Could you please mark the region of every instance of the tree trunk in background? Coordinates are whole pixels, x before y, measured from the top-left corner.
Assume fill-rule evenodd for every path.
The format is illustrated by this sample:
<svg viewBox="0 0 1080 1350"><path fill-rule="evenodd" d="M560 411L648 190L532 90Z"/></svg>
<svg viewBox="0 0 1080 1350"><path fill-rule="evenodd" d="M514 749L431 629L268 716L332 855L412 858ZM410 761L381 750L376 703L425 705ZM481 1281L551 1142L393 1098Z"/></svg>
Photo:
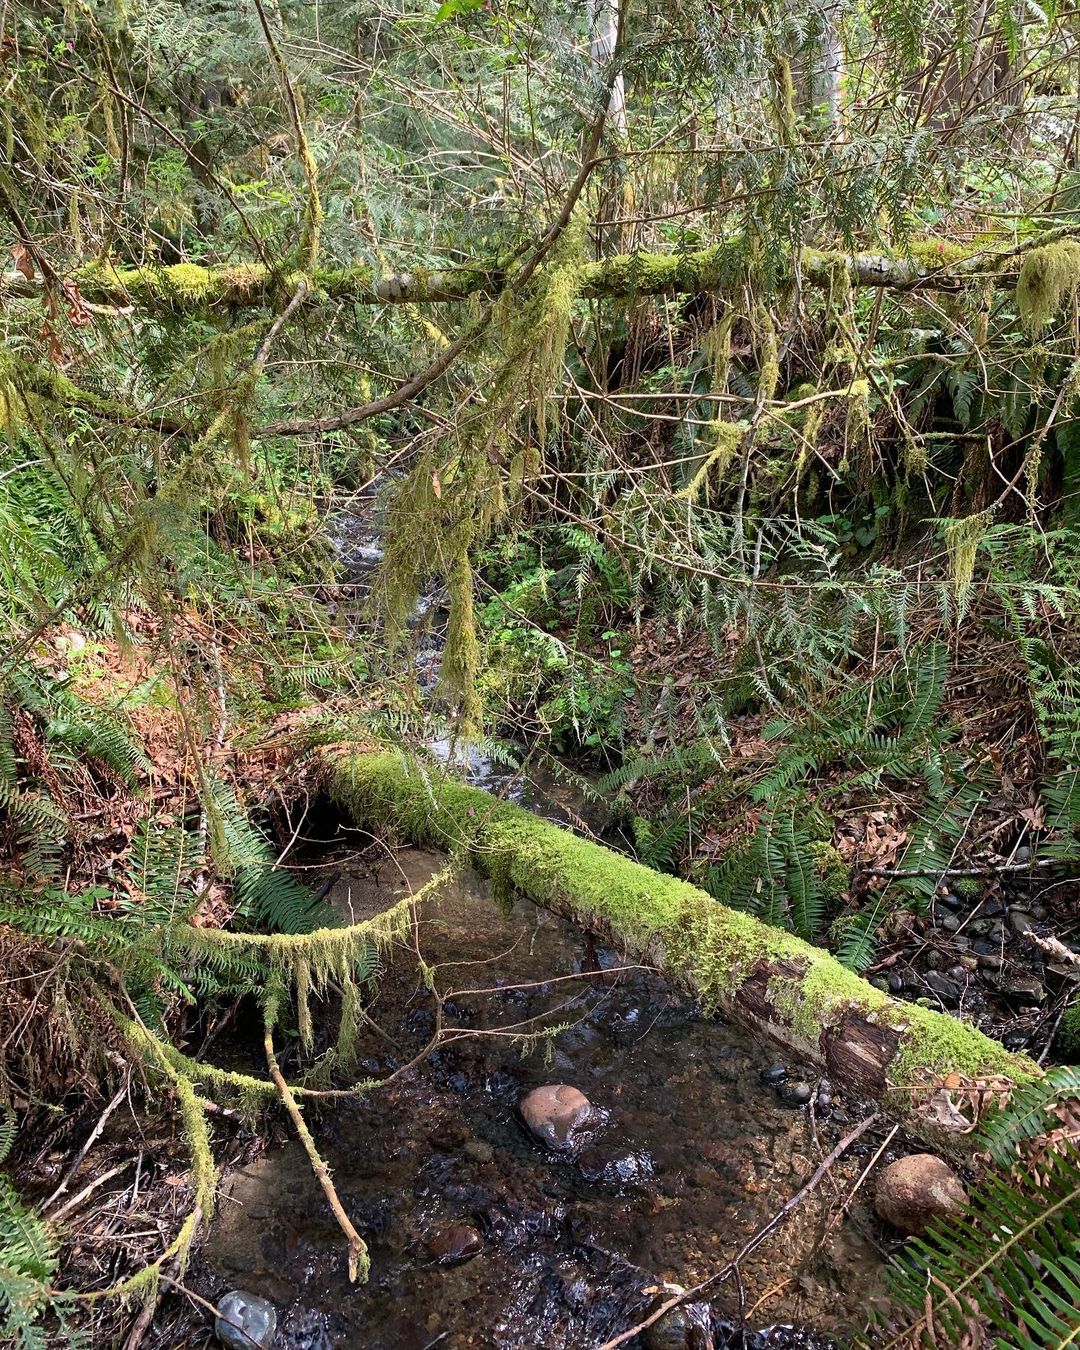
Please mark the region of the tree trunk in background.
<svg viewBox="0 0 1080 1350"><path fill-rule="evenodd" d="M607 84L608 68L615 54L619 25L619 0L589 0L588 15L590 38L590 57L597 81L601 84ZM624 76L620 70L613 81L607 110L606 128L621 139L626 137L627 125Z"/></svg>

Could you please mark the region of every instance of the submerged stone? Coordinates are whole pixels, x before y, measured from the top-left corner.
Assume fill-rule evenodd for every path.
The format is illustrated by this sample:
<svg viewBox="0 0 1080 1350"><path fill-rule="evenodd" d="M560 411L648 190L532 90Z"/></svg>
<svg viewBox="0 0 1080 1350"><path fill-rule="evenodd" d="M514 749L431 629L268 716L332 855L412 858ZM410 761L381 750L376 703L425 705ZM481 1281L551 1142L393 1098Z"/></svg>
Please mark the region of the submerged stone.
<svg viewBox="0 0 1080 1350"><path fill-rule="evenodd" d="M780 1092L780 1099L786 1105L793 1107L800 1107L809 1103L813 1094L809 1085L805 1082L798 1082L784 1086Z"/></svg>
<svg viewBox="0 0 1080 1350"><path fill-rule="evenodd" d="M642 1339L645 1350L713 1350L712 1319L708 1303L688 1301L673 1308L645 1330ZM649 1309L650 1315L671 1298L686 1292L680 1285L664 1283Z"/></svg>
<svg viewBox="0 0 1080 1350"><path fill-rule="evenodd" d="M787 1077L787 1069L785 1065L777 1063L761 1071L760 1075L760 1081L766 1085L775 1085L783 1082Z"/></svg>
<svg viewBox="0 0 1080 1350"><path fill-rule="evenodd" d="M218 1303L215 1332L220 1342L232 1350L267 1350L272 1344L277 1330L277 1310L268 1300L241 1290L227 1292Z"/></svg>
<svg viewBox="0 0 1080 1350"><path fill-rule="evenodd" d="M467 1224L453 1224L433 1235L426 1242L427 1249L433 1258L440 1264L446 1265L455 1264L469 1259L477 1254L483 1248L483 1239L477 1229Z"/></svg>

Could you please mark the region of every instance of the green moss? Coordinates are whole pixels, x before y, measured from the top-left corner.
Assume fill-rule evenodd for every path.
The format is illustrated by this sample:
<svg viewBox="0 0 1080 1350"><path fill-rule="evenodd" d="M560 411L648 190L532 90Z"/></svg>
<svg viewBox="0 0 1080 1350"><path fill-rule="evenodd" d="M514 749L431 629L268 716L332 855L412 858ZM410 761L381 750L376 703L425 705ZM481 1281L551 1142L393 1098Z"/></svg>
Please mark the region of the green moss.
<svg viewBox="0 0 1080 1350"><path fill-rule="evenodd" d="M1080 1003L1076 1003L1064 1012L1056 1038L1056 1050L1066 1063L1080 1063Z"/></svg>
<svg viewBox="0 0 1080 1350"><path fill-rule="evenodd" d="M905 250L909 256L923 267L930 268L954 265L981 251L981 246L963 245L950 240L933 237L910 240Z"/></svg>
<svg viewBox="0 0 1080 1350"><path fill-rule="evenodd" d="M822 893L830 909L834 909L841 900L847 891L851 880L850 870L841 857L836 847L828 841L814 841L809 848Z"/></svg>
<svg viewBox="0 0 1080 1350"><path fill-rule="evenodd" d="M583 270L582 293L593 298L609 297L631 299L637 296L694 292L698 290L732 290L741 284L745 271L745 259L738 243L724 242L705 249L679 254L660 254L640 253L619 255L586 265Z"/></svg>
<svg viewBox="0 0 1080 1350"><path fill-rule="evenodd" d="M983 882L977 877L958 877L952 883L952 888L956 895L967 901L973 901L979 898L983 889Z"/></svg>
<svg viewBox="0 0 1080 1350"><path fill-rule="evenodd" d="M907 1024L902 1035L899 1053L893 1063L890 1077L896 1086L912 1085L924 1081L927 1071L934 1073L956 1072L973 1077L1000 1074L1022 1081L1038 1076L1038 1067L1024 1056L1013 1054L971 1025L960 1020L914 1004L897 1005L899 1020Z"/></svg>
<svg viewBox="0 0 1080 1350"><path fill-rule="evenodd" d="M189 263L180 263L165 268L158 274L165 291L174 293L184 298L202 298L210 292L213 276L208 268Z"/></svg>
<svg viewBox="0 0 1080 1350"><path fill-rule="evenodd" d="M1030 250L1025 256L1016 287L1016 298L1019 315L1026 329L1034 335L1042 331L1058 313L1067 299L1075 299L1080 281L1080 240L1064 239Z"/></svg>
<svg viewBox="0 0 1080 1350"><path fill-rule="evenodd" d="M927 1069L979 1075L1003 1073L1022 1080L1039 1072L1025 1057L1013 1055L972 1027L935 1011L897 1002L840 965L831 955L741 912L728 909L691 884L655 871L452 779L429 776L396 754L356 754L334 764L330 788L340 804L358 819L395 827L413 841L462 853L504 893L515 890L534 901L602 925L613 940L653 958L709 1007L738 1005L728 1001L761 962L783 963L784 972L770 979L769 992L777 1020L812 1053L817 1049L822 1028L836 1024L848 1008L900 1033L900 1050L888 1073L895 1087L919 1082ZM848 881L845 868L828 844L817 849L832 882Z"/></svg>

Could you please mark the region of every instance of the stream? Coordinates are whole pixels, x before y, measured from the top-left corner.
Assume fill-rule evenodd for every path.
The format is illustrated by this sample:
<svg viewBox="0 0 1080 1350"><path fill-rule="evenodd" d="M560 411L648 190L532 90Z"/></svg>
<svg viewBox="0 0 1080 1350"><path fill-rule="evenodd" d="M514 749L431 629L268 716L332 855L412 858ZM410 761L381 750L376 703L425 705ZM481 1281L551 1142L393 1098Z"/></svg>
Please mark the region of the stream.
<svg viewBox="0 0 1080 1350"><path fill-rule="evenodd" d="M740 1031L703 1014L651 970L619 968L621 960L523 899L507 915L488 897L486 884L471 873L457 878L419 911L418 945L445 999L445 1044L387 1087L308 1115L346 1210L371 1248L370 1282L349 1284L344 1243L299 1143L276 1144L231 1174L201 1263L198 1288L209 1299L237 1287L271 1300L281 1314L276 1346L307 1350L358 1346L372 1350L594 1348L636 1324L651 1308L664 1279L690 1288L721 1267L805 1183L820 1159L849 1127L843 1101L815 1114L787 1106L760 1078L775 1057ZM865 1167L869 1144L858 1144L767 1241L687 1314L674 1314L633 1343L648 1350L742 1346L825 1347L827 1333L857 1329L880 1286L885 1238L861 1191L842 1219L839 1204ZM434 999L417 975L417 953L401 946L381 974L360 1048L360 1072L381 1077L406 1064L434 1030ZM421 886L445 859L411 847L386 858L377 869L345 859L327 897L345 922L368 917ZM526 1130L518 1106L530 1089L547 1083L570 1083L604 1114L593 1138L573 1158L545 1146ZM524 1024L562 1028L531 1047L499 1030ZM254 1043L248 1061L238 1046L236 1067L260 1068Z"/></svg>
<svg viewBox="0 0 1080 1350"><path fill-rule="evenodd" d="M375 987L359 1055L359 1073L382 1078L407 1065L432 1036L436 1002L418 974L418 952L434 970L445 1019L443 1044L384 1088L307 1115L346 1210L371 1249L369 1282L349 1284L344 1242L298 1141L274 1144L231 1174L195 1278L200 1293L213 1301L236 1287L272 1301L279 1315L275 1346L303 1350L361 1347L365 1350L596 1349L648 1316L669 1281L689 1289L716 1272L796 1193L861 1111L806 1080L819 1108L793 1107L761 1078L777 1058L768 1046L705 1014L653 971L632 966L523 899L508 914L490 899L486 882L470 872L455 878L419 910L416 950L395 950ZM824 1181L730 1277L633 1339L630 1350L707 1350L711 1347L823 1347L865 1325L868 1302L882 1293L885 1252L893 1245L857 1184L872 1145L855 1144ZM412 847L375 857L355 852L355 834L339 829L307 862L343 924L369 917L423 886L446 859ZM558 822L580 828L590 805L552 773L519 774L475 753L454 767L471 781ZM554 1151L528 1132L518 1108L531 1088L561 1082L585 1093L600 1123L575 1155ZM374 502L370 496L334 518L333 539L346 574L342 603L352 612L366 596L381 555ZM419 636L415 668L422 688L433 687L441 651L441 596L423 596L411 621ZM260 1050L239 1038L225 1050L237 1067L261 1071ZM337 1013L327 1006L320 1031L328 1044ZM429 749L449 762L451 745L435 741ZM804 1076L797 1065L787 1065L789 1085ZM541 1028L552 1033L523 1041L521 1034Z"/></svg>

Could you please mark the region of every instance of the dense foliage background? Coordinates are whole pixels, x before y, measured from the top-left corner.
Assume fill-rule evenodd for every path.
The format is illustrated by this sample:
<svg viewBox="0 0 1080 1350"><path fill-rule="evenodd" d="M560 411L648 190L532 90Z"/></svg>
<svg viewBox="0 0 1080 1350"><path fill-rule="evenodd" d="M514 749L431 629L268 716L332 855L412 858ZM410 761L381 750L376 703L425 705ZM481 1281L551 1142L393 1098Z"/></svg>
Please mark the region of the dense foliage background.
<svg viewBox="0 0 1080 1350"><path fill-rule="evenodd" d="M175 937L180 928L308 932L321 915L272 842L317 745L344 740L453 748L571 780L642 861L695 878L717 897L834 949L847 966L880 977L944 890L996 895L1015 872L1048 885L1042 911L1060 950L1034 949L1044 999L1012 1029L1041 1061L1078 1057L1076 827L1080 823L1078 646L1080 429L1080 45L1073 11L1030 3L528 3L102 3L0 5L0 230L6 262L0 347L0 929L0 1101L14 1122L99 1093L139 1057L175 1086L196 1157L195 1214L213 1192L209 1138L194 1086L169 1051L207 1000L262 987L263 965ZM4 1184L0 1201L0 1313L25 1344L39 1343L55 1240ZM162 1254L101 1276L137 1293L191 1245L197 1220ZM366 605L343 559L358 530L381 557ZM1016 1019L988 996L960 1008L999 1032ZM1076 1186L1064 1167L1046 1185Z"/></svg>

